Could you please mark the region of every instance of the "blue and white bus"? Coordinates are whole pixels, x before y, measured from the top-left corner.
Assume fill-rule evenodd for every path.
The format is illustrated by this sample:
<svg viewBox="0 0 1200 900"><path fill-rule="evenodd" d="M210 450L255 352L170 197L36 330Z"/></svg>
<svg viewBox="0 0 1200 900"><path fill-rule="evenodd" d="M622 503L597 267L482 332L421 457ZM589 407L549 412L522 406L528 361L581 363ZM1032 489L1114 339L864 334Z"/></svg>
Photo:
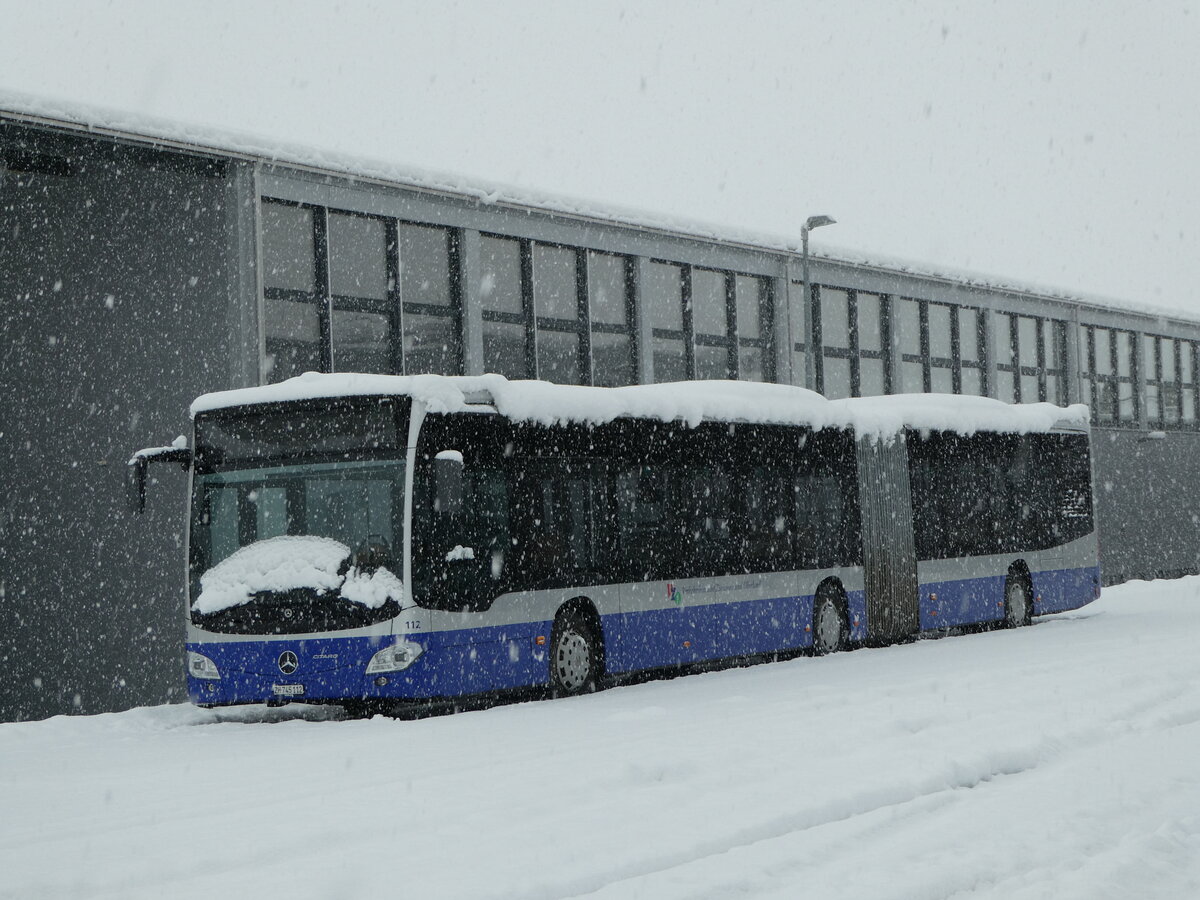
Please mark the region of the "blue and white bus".
<svg viewBox="0 0 1200 900"><path fill-rule="evenodd" d="M187 680L191 700L202 705L295 701L386 707L545 685L561 696L592 690L610 676L714 660L895 642L928 631L988 623L1024 626L1034 616L1083 606L1100 594L1086 407L1004 404L987 398L922 395L831 401L799 387L706 381L607 389L479 377L308 375L272 386L204 395L193 404L193 445L138 452L130 465L135 504L144 502L147 463L174 460L191 470L187 579Z"/></svg>

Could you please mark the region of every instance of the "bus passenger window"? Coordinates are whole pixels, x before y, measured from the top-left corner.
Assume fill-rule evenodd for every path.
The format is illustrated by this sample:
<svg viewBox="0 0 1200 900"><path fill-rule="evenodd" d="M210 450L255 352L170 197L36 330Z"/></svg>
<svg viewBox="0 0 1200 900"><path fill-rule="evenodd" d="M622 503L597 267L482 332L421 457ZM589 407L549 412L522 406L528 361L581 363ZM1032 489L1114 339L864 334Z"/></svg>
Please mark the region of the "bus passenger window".
<svg viewBox="0 0 1200 900"><path fill-rule="evenodd" d="M627 568L630 580L647 580L662 572L662 552L668 523L665 479L661 470L647 466L639 466L619 474L616 480L617 494L617 521L620 557Z"/></svg>
<svg viewBox="0 0 1200 900"><path fill-rule="evenodd" d="M476 559L486 560L488 564L488 573L493 581L498 581L504 574L505 562L510 546L509 507L508 488L502 472L497 469L477 469L471 472L467 480L465 509L467 518L463 545L472 547Z"/></svg>
<svg viewBox="0 0 1200 900"><path fill-rule="evenodd" d="M839 564L842 555L843 511L842 495L836 478L826 475L799 475L795 480L794 493L796 548L797 566L803 569L826 568Z"/></svg>
<svg viewBox="0 0 1200 900"><path fill-rule="evenodd" d="M746 572L782 571L792 567L793 512L788 495L789 476L787 470L762 467L756 467L748 474L745 483L741 532L742 564Z"/></svg>
<svg viewBox="0 0 1200 900"><path fill-rule="evenodd" d="M676 561L668 574L680 577L690 577L726 573L733 561L735 550L732 528L734 516L734 498L728 473L716 468L689 469L681 467L675 471L675 528L679 541L675 548Z"/></svg>
<svg viewBox="0 0 1200 900"><path fill-rule="evenodd" d="M555 486L553 480L537 478L525 488L530 493L522 499L522 521L515 548L516 563L523 584L529 587L545 586L543 582L572 567L569 563L569 520L564 511L556 507Z"/></svg>
<svg viewBox="0 0 1200 900"><path fill-rule="evenodd" d="M604 529L597 521L597 510L603 508L603 480L599 472L587 464L569 466L550 463L514 473L514 512L511 581L513 585L533 589L583 580L590 581L605 565L604 542L596 536Z"/></svg>

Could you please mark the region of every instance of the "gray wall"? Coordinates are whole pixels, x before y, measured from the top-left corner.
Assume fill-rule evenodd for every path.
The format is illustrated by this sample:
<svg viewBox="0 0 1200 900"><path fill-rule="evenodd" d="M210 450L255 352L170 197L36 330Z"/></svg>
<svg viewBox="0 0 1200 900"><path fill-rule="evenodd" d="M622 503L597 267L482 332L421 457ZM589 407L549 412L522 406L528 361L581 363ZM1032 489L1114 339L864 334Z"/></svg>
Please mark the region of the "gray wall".
<svg viewBox="0 0 1200 900"><path fill-rule="evenodd" d="M134 518L124 510L123 474L131 449L168 440L187 429L187 405L198 392L228 386L231 380L228 317L235 289L230 279L231 184L228 164L0 125L0 156L6 167L0 193L0 472L0 721L67 713L112 710L181 696L183 472L162 472L147 516Z"/></svg>
<svg viewBox="0 0 1200 900"><path fill-rule="evenodd" d="M1148 439L1146 431L1095 429L1093 433L1096 508L1103 580L1106 585L1136 578L1175 577L1200 571L1200 434L1181 432L1157 432L1163 439Z"/></svg>

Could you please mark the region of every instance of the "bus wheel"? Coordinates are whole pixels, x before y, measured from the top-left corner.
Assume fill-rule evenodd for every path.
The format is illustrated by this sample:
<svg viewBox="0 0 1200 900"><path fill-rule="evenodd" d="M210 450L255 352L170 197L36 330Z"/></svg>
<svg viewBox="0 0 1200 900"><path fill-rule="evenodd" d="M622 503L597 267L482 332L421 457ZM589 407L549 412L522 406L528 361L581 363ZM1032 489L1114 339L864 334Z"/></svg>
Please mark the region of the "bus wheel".
<svg viewBox="0 0 1200 900"><path fill-rule="evenodd" d="M598 678L599 664L599 645L591 627L577 615L569 615L558 620L555 624L551 642L550 663L550 681L554 696L570 696L595 690Z"/></svg>
<svg viewBox="0 0 1200 900"><path fill-rule="evenodd" d="M1031 623L1032 605L1030 599L1030 593L1024 578L1018 575L1010 575L1006 583L1005 598L1005 626L1011 628L1026 626Z"/></svg>
<svg viewBox="0 0 1200 900"><path fill-rule="evenodd" d="M847 634L846 621L836 600L829 592L822 592L814 602L813 621L813 638L812 649L814 655L821 656L842 650L846 646Z"/></svg>

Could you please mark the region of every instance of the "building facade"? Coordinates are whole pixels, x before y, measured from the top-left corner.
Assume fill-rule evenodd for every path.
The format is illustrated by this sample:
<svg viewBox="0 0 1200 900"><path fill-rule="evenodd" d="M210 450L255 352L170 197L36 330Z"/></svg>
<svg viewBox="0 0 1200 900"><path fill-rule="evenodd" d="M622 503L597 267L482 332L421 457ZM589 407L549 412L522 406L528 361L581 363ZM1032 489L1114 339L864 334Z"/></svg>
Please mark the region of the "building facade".
<svg viewBox="0 0 1200 900"><path fill-rule="evenodd" d="M4 337L0 361L0 457L5 473L0 523L0 720L113 709L179 698L181 694L184 475L162 471L147 516L135 519L124 512L123 473L130 451L186 432L188 403L200 392L274 382L308 370L446 374L490 372L566 383L610 385L721 378L804 384L809 352L814 388L831 397L929 391L986 395L1009 401L1086 402L1092 407L1102 562L1106 582L1200 572L1200 421L1196 404L1200 322L824 256L811 259L812 305L807 309L798 253L395 182L22 114L0 112L0 296Z"/></svg>

